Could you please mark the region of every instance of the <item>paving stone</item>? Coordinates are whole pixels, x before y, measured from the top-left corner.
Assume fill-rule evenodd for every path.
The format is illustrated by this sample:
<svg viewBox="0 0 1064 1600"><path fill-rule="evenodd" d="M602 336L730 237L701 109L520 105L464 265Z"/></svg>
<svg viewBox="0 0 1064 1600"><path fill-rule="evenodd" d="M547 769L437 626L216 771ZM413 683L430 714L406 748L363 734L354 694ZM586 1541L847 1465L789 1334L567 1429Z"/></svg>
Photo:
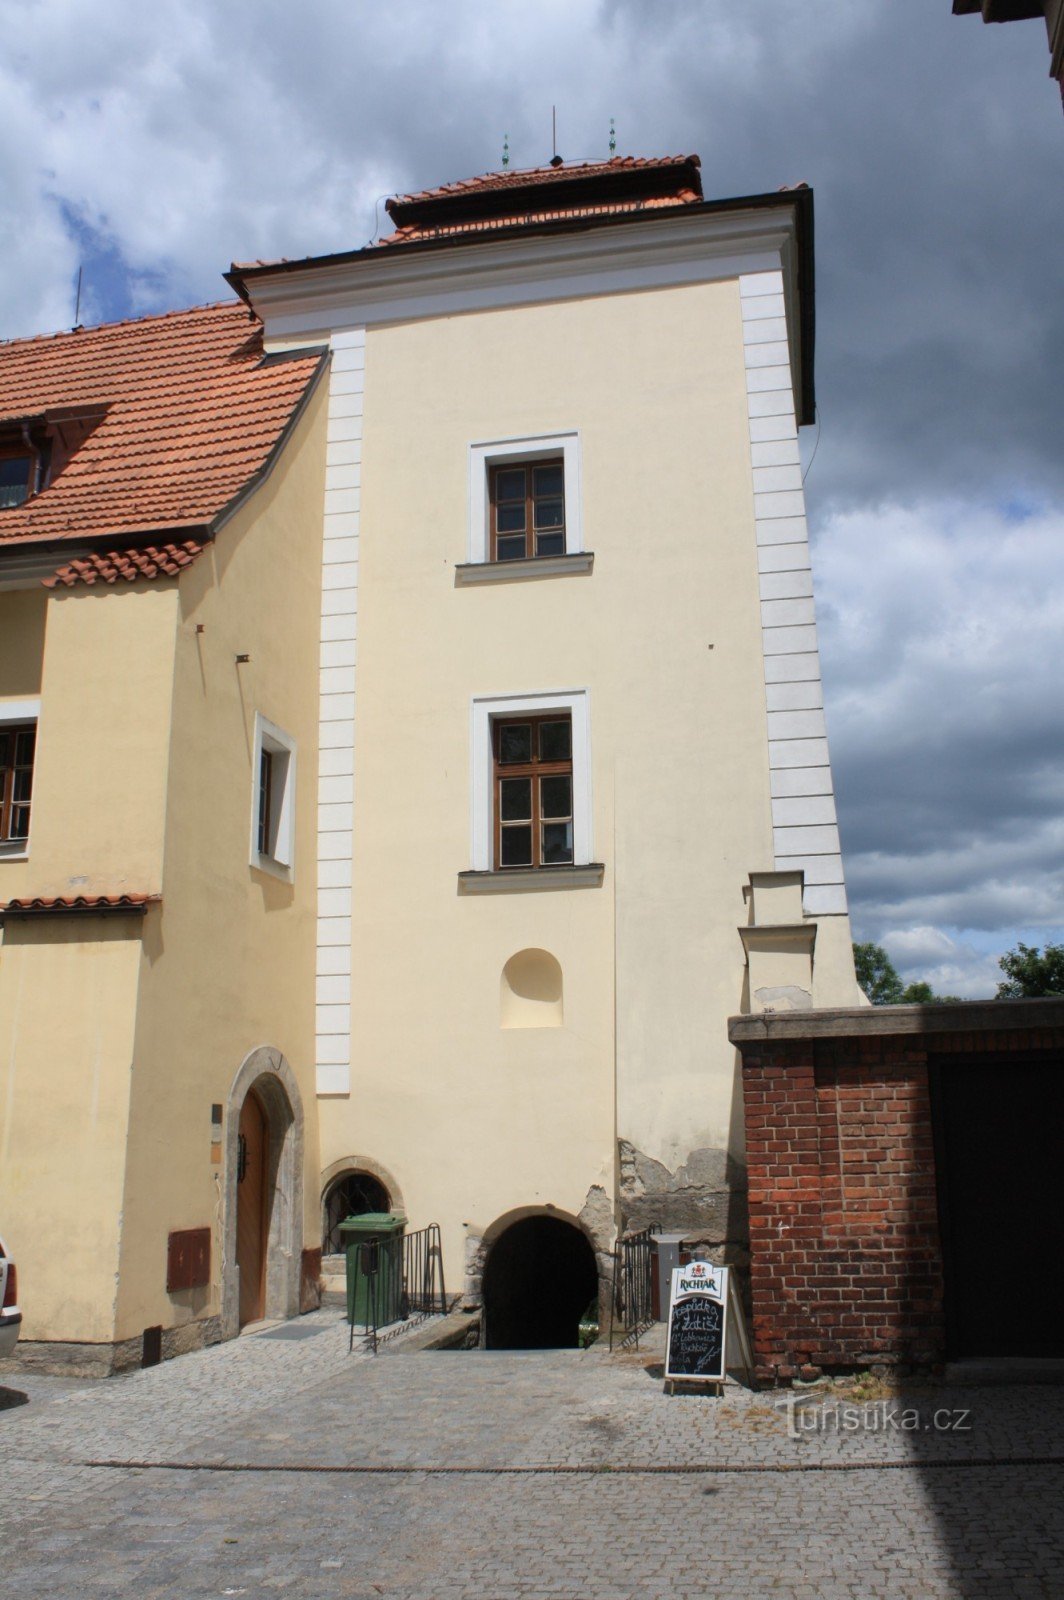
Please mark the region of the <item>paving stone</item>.
<svg viewBox="0 0 1064 1600"><path fill-rule="evenodd" d="M424 1352L389 1343L376 1358L347 1350L348 1332L337 1311L328 1308L297 1323L317 1336L279 1339L265 1331L120 1378L85 1381L5 1373L2 1381L26 1403L0 1405L1 1527L0 1596L81 1595L304 1597L308 1600L548 1600L680 1600L713 1595L817 1600L1059 1597L1064 1558L1063 1392L1053 1388L915 1391L903 1402L930 1418L936 1409L969 1410L970 1430L902 1432L885 1426L845 1434L831 1424L834 1390L806 1395L822 1426L792 1438L787 1401L728 1385L723 1397L666 1395L650 1349L612 1358L605 1352Z"/></svg>

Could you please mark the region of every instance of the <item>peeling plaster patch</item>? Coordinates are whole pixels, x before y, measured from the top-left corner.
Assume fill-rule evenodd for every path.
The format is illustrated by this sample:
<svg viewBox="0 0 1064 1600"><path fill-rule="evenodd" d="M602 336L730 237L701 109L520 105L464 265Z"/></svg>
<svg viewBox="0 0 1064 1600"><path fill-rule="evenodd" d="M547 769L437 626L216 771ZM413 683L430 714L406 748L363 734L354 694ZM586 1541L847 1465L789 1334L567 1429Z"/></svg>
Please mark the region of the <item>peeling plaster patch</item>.
<svg viewBox="0 0 1064 1600"><path fill-rule="evenodd" d="M796 1011L812 1009L812 997L810 992L798 986L759 987L754 993L757 1009L764 1011Z"/></svg>
<svg viewBox="0 0 1064 1600"><path fill-rule="evenodd" d="M613 1207L605 1190L600 1184L594 1184L589 1189L583 1206L577 1219L592 1243L596 1253L611 1254L616 1231Z"/></svg>
<svg viewBox="0 0 1064 1600"><path fill-rule="evenodd" d="M613 1276L613 1249L617 1231L614 1209L605 1189L598 1183L590 1187L578 1217L579 1222L594 1248L599 1288L599 1329L606 1329L610 1317Z"/></svg>
<svg viewBox="0 0 1064 1600"><path fill-rule="evenodd" d="M629 1231L653 1225L667 1231L687 1231L710 1246L747 1245L748 1231L745 1170L726 1150L710 1147L695 1148L674 1172L627 1141L618 1140L622 1226Z"/></svg>
<svg viewBox="0 0 1064 1600"><path fill-rule="evenodd" d="M484 1266L486 1258L486 1251L483 1236L469 1231L465 1238L464 1285L460 1308L465 1312L480 1309L483 1303L482 1288Z"/></svg>
<svg viewBox="0 0 1064 1600"><path fill-rule="evenodd" d="M746 1188L746 1171L726 1150L712 1147L701 1147L689 1152L687 1160L672 1173L663 1163L647 1155L625 1139L618 1140L622 1199L638 1197L647 1194L674 1194L690 1188Z"/></svg>

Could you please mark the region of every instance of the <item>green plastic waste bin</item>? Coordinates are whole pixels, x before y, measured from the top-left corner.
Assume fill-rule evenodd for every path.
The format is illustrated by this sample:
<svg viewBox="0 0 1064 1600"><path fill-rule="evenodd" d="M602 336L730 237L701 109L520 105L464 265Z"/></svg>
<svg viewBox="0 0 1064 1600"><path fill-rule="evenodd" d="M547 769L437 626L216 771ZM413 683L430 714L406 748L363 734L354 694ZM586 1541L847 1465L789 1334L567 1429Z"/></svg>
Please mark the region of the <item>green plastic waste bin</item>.
<svg viewBox="0 0 1064 1600"><path fill-rule="evenodd" d="M381 1327L401 1319L402 1274L401 1236L405 1230L406 1219L402 1214L370 1212L349 1217L339 1225L345 1248L347 1316L350 1326Z"/></svg>

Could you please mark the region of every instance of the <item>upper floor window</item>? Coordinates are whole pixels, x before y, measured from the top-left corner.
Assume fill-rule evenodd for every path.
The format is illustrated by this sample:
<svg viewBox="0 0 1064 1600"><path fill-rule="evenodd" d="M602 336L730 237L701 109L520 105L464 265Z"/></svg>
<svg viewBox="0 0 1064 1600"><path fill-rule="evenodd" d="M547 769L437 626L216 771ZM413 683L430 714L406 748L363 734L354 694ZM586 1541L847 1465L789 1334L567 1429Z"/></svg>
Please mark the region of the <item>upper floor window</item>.
<svg viewBox="0 0 1064 1600"><path fill-rule="evenodd" d="M34 460L29 454L0 456L0 510L19 506L28 498L35 464Z"/></svg>
<svg viewBox="0 0 1064 1600"><path fill-rule="evenodd" d="M253 806L252 810L251 865L290 880L294 866L295 830L296 743L291 736L257 713L255 723Z"/></svg>
<svg viewBox="0 0 1064 1600"><path fill-rule="evenodd" d="M581 455L579 435L575 432L478 443L469 446L469 517L467 561L457 566L456 582L464 584L559 576L569 572L591 572L594 556L584 548L581 494Z"/></svg>
<svg viewBox="0 0 1064 1600"><path fill-rule="evenodd" d="M504 561L562 556L566 549L564 460L560 457L552 460L524 463L514 462L490 466L491 560Z"/></svg>
<svg viewBox="0 0 1064 1600"><path fill-rule="evenodd" d="M574 859L573 752L571 714L552 713L535 717L499 718L493 722L495 793L496 868L573 865Z"/></svg>
<svg viewBox="0 0 1064 1600"><path fill-rule="evenodd" d="M36 730L35 723L0 725L0 852L24 851L28 839Z"/></svg>

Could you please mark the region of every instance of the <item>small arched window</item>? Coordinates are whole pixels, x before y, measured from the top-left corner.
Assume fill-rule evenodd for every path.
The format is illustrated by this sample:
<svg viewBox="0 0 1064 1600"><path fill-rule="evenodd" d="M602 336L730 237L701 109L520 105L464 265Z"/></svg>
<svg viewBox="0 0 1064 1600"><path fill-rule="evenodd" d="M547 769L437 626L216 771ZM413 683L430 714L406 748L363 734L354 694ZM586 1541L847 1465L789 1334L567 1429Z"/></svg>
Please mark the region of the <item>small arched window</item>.
<svg viewBox="0 0 1064 1600"><path fill-rule="evenodd" d="M323 1203L323 1255L334 1255L343 1252L344 1242L338 1226L348 1217L373 1212L385 1212L390 1210L390 1197L386 1188L378 1179L365 1172L351 1171L341 1175L332 1182L326 1192Z"/></svg>

